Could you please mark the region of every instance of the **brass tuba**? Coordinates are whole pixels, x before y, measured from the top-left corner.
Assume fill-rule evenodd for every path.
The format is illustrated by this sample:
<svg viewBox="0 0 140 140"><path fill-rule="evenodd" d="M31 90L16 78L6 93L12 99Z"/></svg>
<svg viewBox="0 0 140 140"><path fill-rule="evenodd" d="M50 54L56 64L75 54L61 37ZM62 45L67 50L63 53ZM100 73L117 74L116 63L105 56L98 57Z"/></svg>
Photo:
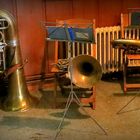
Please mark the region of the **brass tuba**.
<svg viewBox="0 0 140 140"><path fill-rule="evenodd" d="M9 76L8 77L8 81L7 96L4 100L2 104L2 109L6 111L22 111L27 109L30 105L31 100L27 87L24 75L24 72L23 67L19 69L18 68ZM6 47L6 68L19 64L22 65L22 60L20 47L19 43L17 30L16 25L17 27L16 22L14 18L9 12L2 10L0 10L0 19L4 19L7 21L7 25L8 27L6 30L5 38L7 46Z"/></svg>

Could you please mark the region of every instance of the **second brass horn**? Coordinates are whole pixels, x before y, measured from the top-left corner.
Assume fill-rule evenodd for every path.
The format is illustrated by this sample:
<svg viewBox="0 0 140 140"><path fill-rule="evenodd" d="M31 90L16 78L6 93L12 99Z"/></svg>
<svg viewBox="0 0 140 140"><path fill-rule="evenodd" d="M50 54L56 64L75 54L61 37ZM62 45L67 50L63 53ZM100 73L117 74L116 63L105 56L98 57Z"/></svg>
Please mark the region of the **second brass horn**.
<svg viewBox="0 0 140 140"><path fill-rule="evenodd" d="M27 109L28 108L29 108L31 101L27 87L24 75L23 67L14 71L8 78L8 91L7 96L3 102L2 104L3 108L3 110L10 111L22 111ZM7 62L7 68L8 68L17 64L23 65L22 64L22 60L21 53L18 36L17 30L16 26L17 28L16 22L14 18L9 12L2 10L0 10L0 18L4 19L6 20L8 24L8 28L6 30L6 44L7 42L6 51L10 52L8 53L10 54L5 56L7 56L6 64ZM13 56L11 59L10 55L13 51L14 50Z"/></svg>
<svg viewBox="0 0 140 140"><path fill-rule="evenodd" d="M74 84L80 87L85 88L91 88L95 83L101 79L102 75L102 69L98 61L93 57L89 55L80 55L72 59L71 70L69 67L69 76L70 74L70 69L71 71L72 79L71 79Z"/></svg>

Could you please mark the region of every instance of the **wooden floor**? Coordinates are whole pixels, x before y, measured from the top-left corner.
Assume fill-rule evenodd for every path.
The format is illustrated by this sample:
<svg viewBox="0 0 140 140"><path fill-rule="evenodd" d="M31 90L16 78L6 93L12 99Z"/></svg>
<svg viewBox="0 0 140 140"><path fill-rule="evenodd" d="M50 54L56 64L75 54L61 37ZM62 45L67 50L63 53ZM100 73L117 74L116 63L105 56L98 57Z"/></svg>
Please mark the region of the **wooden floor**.
<svg viewBox="0 0 140 140"><path fill-rule="evenodd" d="M61 130L57 138L59 140L119 140L140 140L140 97L139 95L127 106L119 113L121 114L115 114L134 97L138 91L132 91L125 95L123 93L121 83L117 80L109 80L107 81L100 81L97 85L97 91L96 108L97 109L93 110L89 107L83 107L88 113L89 115L85 114L85 112L76 104L72 103L67 113ZM49 88L42 91L37 91L37 94L41 94L42 98L37 106L31 108L25 112L7 112L0 110L0 140L53 140L56 133L57 128L62 118L63 113L65 104L58 103L57 109L53 108L53 101L52 90L53 89ZM105 131L107 134L106 136Z"/></svg>

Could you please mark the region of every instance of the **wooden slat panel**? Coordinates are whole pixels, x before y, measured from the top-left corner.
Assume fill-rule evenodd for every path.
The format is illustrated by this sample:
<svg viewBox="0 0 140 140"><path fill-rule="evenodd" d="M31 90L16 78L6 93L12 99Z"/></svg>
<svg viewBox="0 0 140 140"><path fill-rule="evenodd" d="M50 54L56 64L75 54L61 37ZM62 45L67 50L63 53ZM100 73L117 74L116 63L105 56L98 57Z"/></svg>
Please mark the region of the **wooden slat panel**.
<svg viewBox="0 0 140 140"><path fill-rule="evenodd" d="M116 1L112 0L108 0L104 1L105 0L99 0L99 16L98 14L99 18L99 25L100 27L105 26L112 26L117 24L117 26L120 22L120 20L121 8L122 0L118 0Z"/></svg>
<svg viewBox="0 0 140 140"><path fill-rule="evenodd" d="M0 0L0 9L2 9L6 10L15 15L16 13L15 14L16 4L15 6L16 2L15 0Z"/></svg>
<svg viewBox="0 0 140 140"><path fill-rule="evenodd" d="M98 24L98 16L99 12L98 14L99 6L99 1L97 0L87 0L89 1L81 0L73 0L73 18L92 19L96 19L96 23Z"/></svg>
<svg viewBox="0 0 140 140"><path fill-rule="evenodd" d="M132 8L135 8L133 9L138 8L140 9L140 1L138 0L126 0L128 1L124 0L122 2L122 9L123 13L126 13L130 11L133 11ZM130 10L130 8L131 8L131 9Z"/></svg>
<svg viewBox="0 0 140 140"><path fill-rule="evenodd" d="M23 59L27 58L28 60L28 64L26 64L25 69L25 74L28 75L33 75L38 74L41 72L41 68L43 57L45 43L44 38L45 38L43 26L40 22L45 21L45 17L44 15L45 11L43 8L43 4L41 0L27 1L29 0L22 1L24 0L18 0L17 3L17 7L18 25L19 33L21 48Z"/></svg>
<svg viewBox="0 0 140 140"><path fill-rule="evenodd" d="M55 23L56 19L68 19L72 17L72 0L46 0L46 10L47 20L50 21L54 21Z"/></svg>
<svg viewBox="0 0 140 140"><path fill-rule="evenodd" d="M128 8L135 8L140 7L140 5L139 0L119 0L115 1L109 0L106 1L102 0L87 0L89 1L81 0L33 0L35 1L29 0L0 0L0 8L3 9L7 10L10 12L17 18L18 22L19 37L23 59L28 58L29 63L25 66L25 74L28 75L32 75L39 74L43 71L48 71L48 63L52 63L54 60L54 48L52 42L49 48L46 48L45 47L44 34L44 33L43 29L41 25L41 21L56 21L56 19L64 19L77 18L92 19L96 19L96 27L107 26L111 26L120 24L120 13L128 12L127 11ZM44 67L44 70L41 69ZM44 51L44 47L45 49L45 53ZM45 58L44 54L46 54ZM45 64L47 64L46 68Z"/></svg>

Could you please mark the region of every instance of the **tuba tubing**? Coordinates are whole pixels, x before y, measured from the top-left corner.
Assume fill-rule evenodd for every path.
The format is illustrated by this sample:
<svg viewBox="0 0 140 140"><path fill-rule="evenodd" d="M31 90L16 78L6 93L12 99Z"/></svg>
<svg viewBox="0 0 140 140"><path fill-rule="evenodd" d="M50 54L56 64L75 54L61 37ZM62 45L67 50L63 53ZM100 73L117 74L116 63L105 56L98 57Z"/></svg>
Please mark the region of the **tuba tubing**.
<svg viewBox="0 0 140 140"><path fill-rule="evenodd" d="M23 67L19 69L17 69L9 76L8 77L8 81L7 96L4 100L2 104L2 109L6 111L21 111L25 110L30 107L31 100L28 89L27 90L26 80L25 80ZM22 62L22 60L20 46L18 38L18 34L16 22L13 16L8 12L4 10L0 10L0 18L5 19L8 23L8 27L6 31L6 42L7 46L6 47L6 51L11 52L14 50L14 54L12 58L6 54L6 68L8 68L14 65L21 64L19 65L23 65Z"/></svg>

